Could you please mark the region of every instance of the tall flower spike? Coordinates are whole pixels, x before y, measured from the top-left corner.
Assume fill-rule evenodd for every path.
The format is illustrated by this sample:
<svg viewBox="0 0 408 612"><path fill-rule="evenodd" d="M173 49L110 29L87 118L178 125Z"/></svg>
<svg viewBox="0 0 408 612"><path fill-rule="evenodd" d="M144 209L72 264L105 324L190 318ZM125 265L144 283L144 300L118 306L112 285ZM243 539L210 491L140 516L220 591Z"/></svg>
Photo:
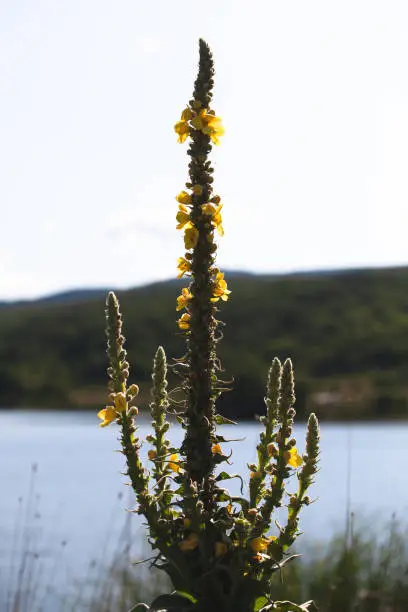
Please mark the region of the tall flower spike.
<svg viewBox="0 0 408 612"><path fill-rule="evenodd" d="M144 514L148 520L152 536L158 537L163 528L159 527L157 510L153 500L148 491L148 477L142 465L139 455L140 442L136 437L136 428L134 424L134 416L137 409L123 405L122 396L126 397L129 391L132 396L131 388L127 390L127 381L129 374L129 365L126 359L126 352L124 346L125 339L122 333L122 317L118 301L114 293L110 292L107 297L106 320L107 350L109 361L108 373L110 378L109 388L115 395L120 397L121 410L117 410L118 420L120 427L120 440L123 453L126 459L127 469L126 473L129 477L138 502L140 507L140 512Z"/></svg>
<svg viewBox="0 0 408 612"><path fill-rule="evenodd" d="M291 359L286 359L283 366L282 376L281 393L279 403L278 416L280 423L279 430L276 438L277 446L274 473L271 490L266 493L264 497L265 501L261 509L264 530L268 528L273 510L281 505L285 487L284 482L286 478L290 475L290 471L287 465L289 459L288 454L293 447L290 439L295 412L293 405L295 401L294 386L294 377Z"/></svg>
<svg viewBox="0 0 408 612"><path fill-rule="evenodd" d="M257 506L266 474L265 469L268 465L274 453L272 449L276 448L274 444L276 437L275 429L278 417L282 371L282 367L279 359L275 357L270 368L268 373L267 392L265 400L267 408L267 414L261 420L265 427L265 431L260 434L260 441L257 447L258 457L258 465L256 471L258 477L250 479L250 507L253 508Z"/></svg>
<svg viewBox="0 0 408 612"><path fill-rule="evenodd" d="M126 351L123 347L125 339L122 333L122 316L119 307L119 303L114 292L109 292L107 299L106 312L107 353L109 362L108 374L110 379L109 386L110 390L114 393L125 392L126 384L129 373L129 365L126 359Z"/></svg>
<svg viewBox="0 0 408 612"><path fill-rule="evenodd" d="M167 516L169 511L169 505L171 501L171 492L165 477L167 470L167 457L170 446L169 441L164 437L169 427L166 417L166 410L168 406L167 385L167 365L165 352L163 347L159 346L154 357L152 380L153 384L152 389L152 400L150 407L152 418L152 424L155 436L152 439L154 446L152 457L154 464L153 474L156 481L156 492L158 504L161 509L163 517Z"/></svg>
<svg viewBox="0 0 408 612"><path fill-rule="evenodd" d="M215 331L217 324L215 317L216 307L212 301L214 284L213 275L216 247L213 238L213 227L207 215L202 213L202 206L210 201L212 194L213 170L207 156L212 148L210 135L193 126L190 132L191 142L187 153L190 157L189 170L189 186L200 186L192 190L190 218L193 227L186 230L185 239L186 247L193 249L190 259L192 281L189 290L191 297L188 304L188 318L187 357L188 370L185 381L186 397L186 418L187 428L182 450L186 458L187 475L193 482L204 483L205 498L204 502L207 508L213 503L211 491L212 473L215 465L214 456L211 450L215 435L215 404L217 380L216 373ZM199 47L200 51L199 68L190 107L194 109L208 109L212 98L213 78L214 73L212 56L208 45L200 39Z"/></svg>
<svg viewBox="0 0 408 612"><path fill-rule="evenodd" d="M311 413L308 420L308 424L306 436L306 452L304 456L304 464L298 475L299 484L297 493L291 496L288 507L288 516L286 528L282 530L278 539L276 548L278 552L275 556L275 561L280 561L284 553L294 542L298 534L299 514L303 505L307 505L311 502L305 495L309 487L314 481L313 477L317 471L319 452L319 428L317 418L315 414Z"/></svg>

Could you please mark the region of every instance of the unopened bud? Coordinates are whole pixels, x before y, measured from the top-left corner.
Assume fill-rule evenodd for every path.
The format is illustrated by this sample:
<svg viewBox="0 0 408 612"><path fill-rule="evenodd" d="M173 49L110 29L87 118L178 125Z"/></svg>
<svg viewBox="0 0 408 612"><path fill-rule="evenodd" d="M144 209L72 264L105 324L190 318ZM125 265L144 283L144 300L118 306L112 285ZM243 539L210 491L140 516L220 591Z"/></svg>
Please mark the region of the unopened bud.
<svg viewBox="0 0 408 612"><path fill-rule="evenodd" d="M138 385L134 384L132 384L128 389L128 393L132 398L138 395L139 391L139 389Z"/></svg>
<svg viewBox="0 0 408 612"><path fill-rule="evenodd" d="M267 450L268 456L272 457L276 457L278 453L278 450L274 443L269 443L267 446Z"/></svg>

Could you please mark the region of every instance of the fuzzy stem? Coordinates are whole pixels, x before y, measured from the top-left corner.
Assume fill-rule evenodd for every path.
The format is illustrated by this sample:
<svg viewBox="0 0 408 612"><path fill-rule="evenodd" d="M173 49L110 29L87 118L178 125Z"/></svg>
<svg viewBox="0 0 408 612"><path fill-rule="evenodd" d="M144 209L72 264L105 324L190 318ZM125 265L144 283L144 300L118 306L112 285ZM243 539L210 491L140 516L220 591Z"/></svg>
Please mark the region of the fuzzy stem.
<svg viewBox="0 0 408 612"><path fill-rule="evenodd" d="M127 407L119 414L118 421L121 428L121 435L120 440L127 467L127 472L140 507L139 510L147 519L152 536L159 538L160 529L158 522L159 517L156 506L151 496L148 492L148 477L141 463L138 452L140 447L139 440L135 437L136 429L133 420L135 409ZM109 362L108 374L110 378L109 387L113 393L127 393L127 381L129 373L129 365L126 359L126 351L124 347L125 338L122 333L122 317L118 301L114 293L110 292L107 299L106 317L107 351ZM166 548L163 539L158 546L162 549Z"/></svg>
<svg viewBox="0 0 408 612"><path fill-rule="evenodd" d="M265 469L269 464L271 460L271 453L269 450L276 437L274 433L277 421L278 415L281 385L282 369L279 359L275 357L270 368L268 373L267 392L265 400L267 411L266 417L261 417L261 421L265 426L265 431L260 434L260 441L257 447L258 459L258 463L256 471L256 476L250 480L250 508L255 508L258 504L262 491L266 475Z"/></svg>
<svg viewBox="0 0 408 612"><path fill-rule="evenodd" d="M276 461L273 472L272 479L271 490L265 494L265 500L261 509L262 521L262 527L265 532L269 527L273 510L281 505L284 491L284 481L290 475L285 454L291 447L289 439L291 435L293 422L295 414L293 407L295 400L293 370L291 360L287 359L283 365L281 397L279 403L279 415L280 425L276 441L278 446Z"/></svg>
<svg viewBox="0 0 408 612"><path fill-rule="evenodd" d="M217 380L215 366L216 361L215 338L216 321L215 317L216 307L212 301L212 271L216 246L213 241L211 222L202 213L201 206L210 200L213 168L207 159L212 147L210 137L199 130L192 130L191 137L192 141L187 152L191 159L189 166L190 184L202 186L202 191L200 195L193 194L191 219L198 231L198 241L192 253L191 264L192 281L190 285L190 291L193 296L189 305L190 321L190 331L187 341L187 361L188 365L186 418L187 428L182 450L186 456L186 466L188 478L203 488L206 507L210 507L212 494L209 478L215 466L211 449L215 434L215 400L217 393L215 389ZM213 60L208 45L200 39L200 52L199 69L191 104L204 109L209 106L213 84Z"/></svg>
<svg viewBox="0 0 408 612"><path fill-rule="evenodd" d="M152 379L153 383L152 390L152 401L150 407L152 418L152 424L155 434L153 439L155 451L153 474L157 484L155 488L159 506L163 516L169 515L169 505L171 501L171 492L165 476L168 471L167 462L166 460L170 445L169 441L165 439L165 434L169 427L166 417L166 410L168 406L167 385L167 365L165 352L163 347L159 346L154 359Z"/></svg>
<svg viewBox="0 0 408 612"><path fill-rule="evenodd" d="M316 474L319 454L319 427L317 418L315 414L311 413L309 417L306 438L306 452L303 458L304 462L303 466L298 475L299 485L297 494L292 496L288 507L288 519L287 524L277 540L277 544L281 552L278 559L275 554L275 560L280 561L283 556L283 552L292 545L298 534L299 514L302 506L310 504L310 500L305 496L307 490L314 480L313 476Z"/></svg>

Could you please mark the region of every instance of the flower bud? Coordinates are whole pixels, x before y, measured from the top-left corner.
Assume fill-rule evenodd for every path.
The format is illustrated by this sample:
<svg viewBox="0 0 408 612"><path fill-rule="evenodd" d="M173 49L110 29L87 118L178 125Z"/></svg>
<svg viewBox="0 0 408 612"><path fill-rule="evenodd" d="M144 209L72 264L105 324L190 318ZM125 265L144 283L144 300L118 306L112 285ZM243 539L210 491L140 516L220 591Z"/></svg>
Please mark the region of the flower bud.
<svg viewBox="0 0 408 612"><path fill-rule="evenodd" d="M276 457L278 453L278 450L274 443L269 443L267 446L267 450L268 456L272 457Z"/></svg>
<svg viewBox="0 0 408 612"><path fill-rule="evenodd" d="M128 393L131 397L132 398L138 395L139 391L139 389L138 385L134 384L132 384L128 389Z"/></svg>

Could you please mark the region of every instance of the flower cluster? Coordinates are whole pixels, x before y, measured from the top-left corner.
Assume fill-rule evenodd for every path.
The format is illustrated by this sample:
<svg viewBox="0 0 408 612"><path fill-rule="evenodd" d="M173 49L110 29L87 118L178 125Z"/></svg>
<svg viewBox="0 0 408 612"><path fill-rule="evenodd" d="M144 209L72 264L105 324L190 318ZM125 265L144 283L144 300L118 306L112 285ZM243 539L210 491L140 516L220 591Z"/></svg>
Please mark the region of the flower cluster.
<svg viewBox="0 0 408 612"><path fill-rule="evenodd" d="M210 108L205 106L205 99L200 99L196 96L181 113L181 117L174 127L179 142L183 143L187 138L191 138L192 144L189 152L194 162L194 171L190 170L190 182L186 183L186 189L177 194L178 210L176 216L176 229L184 231L184 244L186 252L177 262L178 277L193 277L199 264L206 265L209 275L205 282L210 288L208 299L212 302L226 301L231 293L224 278L224 274L214 265L216 246L214 240L215 230L220 237L224 235L221 211L223 207L220 196L212 194L211 165L205 160L208 149L207 143L219 144L220 138L224 133L221 119ZM190 302L194 299L194 293L189 289L183 289L177 301L177 310L187 309L177 322L180 330L190 332L191 316ZM202 182L195 180L199 176ZM203 246L200 252L200 240Z"/></svg>
<svg viewBox="0 0 408 612"><path fill-rule="evenodd" d="M174 129L178 136L178 142L183 143L191 134L192 130L197 130L210 137L213 144L218 145L220 137L224 134L224 130L221 119L215 115L215 111L201 107L201 102L198 100L194 100L191 106L188 106L182 111L180 120L175 124Z"/></svg>
<svg viewBox="0 0 408 612"><path fill-rule="evenodd" d="M137 414L138 410L135 406L131 406L130 403L139 393L139 386L134 384L127 389L127 394L121 391L116 393L112 393L108 396L113 405L108 405L103 409L98 412L98 417L103 421L99 424L102 428L117 420L120 415L126 411L128 407L133 409L134 414Z"/></svg>

